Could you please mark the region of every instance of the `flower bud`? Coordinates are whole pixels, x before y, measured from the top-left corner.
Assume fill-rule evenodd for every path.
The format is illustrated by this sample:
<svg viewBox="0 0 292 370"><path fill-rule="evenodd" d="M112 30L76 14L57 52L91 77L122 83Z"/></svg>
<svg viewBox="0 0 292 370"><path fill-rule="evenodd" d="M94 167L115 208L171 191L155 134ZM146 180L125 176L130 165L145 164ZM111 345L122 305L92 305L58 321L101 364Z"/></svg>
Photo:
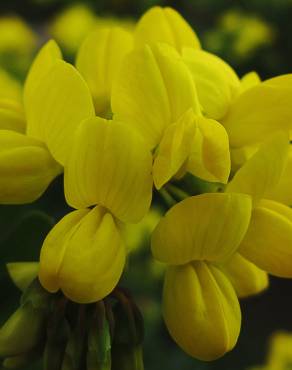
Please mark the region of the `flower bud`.
<svg viewBox="0 0 292 370"><path fill-rule="evenodd" d="M113 216L104 207L96 206L93 210L85 209L74 211L65 216L52 230L48 235L43 245L40 260L40 268L39 277L42 284L48 291L55 292L61 289L66 296L75 302L82 303L89 303L98 301L110 293L116 285L121 275L125 261L125 248L120 234L120 230Z"/></svg>
<svg viewBox="0 0 292 370"><path fill-rule="evenodd" d="M111 342L110 329L108 321L107 321L104 303L101 301L97 303L96 308L93 313L89 325L88 341L87 360L87 370L111 370Z"/></svg>
<svg viewBox="0 0 292 370"><path fill-rule="evenodd" d="M22 134L13 131L5 130L0 130L0 204L22 204L32 202L41 196L53 179L61 172L61 168L52 157L44 144L37 140Z"/></svg>
<svg viewBox="0 0 292 370"><path fill-rule="evenodd" d="M51 298L48 293L43 290L36 279L28 288L23 295L21 299L21 305L10 317L5 323L0 330L0 357L7 357L20 355L32 351L42 343L45 335L45 325L50 307L50 300Z"/></svg>
<svg viewBox="0 0 292 370"><path fill-rule="evenodd" d="M115 294L119 301L117 305L114 307L115 327L112 348L112 370L144 370L142 348L141 344L143 339L144 333L143 320L140 312L138 308L129 297L122 293L115 291Z"/></svg>
<svg viewBox="0 0 292 370"><path fill-rule="evenodd" d="M46 315L44 310L35 309L32 304L29 302L23 305L15 311L13 315L7 320L0 330L0 357L15 356L30 351L43 339L44 333L44 324Z"/></svg>

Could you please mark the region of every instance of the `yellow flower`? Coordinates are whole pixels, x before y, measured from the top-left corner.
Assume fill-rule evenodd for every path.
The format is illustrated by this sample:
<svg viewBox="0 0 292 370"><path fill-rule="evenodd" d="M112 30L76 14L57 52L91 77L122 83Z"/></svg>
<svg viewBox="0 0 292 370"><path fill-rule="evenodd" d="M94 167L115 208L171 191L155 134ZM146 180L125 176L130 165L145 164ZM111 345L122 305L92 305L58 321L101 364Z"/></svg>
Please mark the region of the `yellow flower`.
<svg viewBox="0 0 292 370"><path fill-rule="evenodd" d="M183 168L188 171L208 181L227 182L230 169L230 161L228 137L223 127L217 122L202 115L194 80L191 73L180 55L171 46L164 44L155 44L151 46L147 45L135 50L126 56L113 86L111 103L114 118L122 121L129 125L139 133L154 152L153 178L156 188L160 188Z"/></svg>
<svg viewBox="0 0 292 370"><path fill-rule="evenodd" d="M137 222L141 220L149 209L152 195L151 154L143 140L133 131L121 122L108 121L98 117L94 117L83 122L76 131L70 154L65 164L65 194L68 204L77 209L66 216L54 227L47 237L41 250L39 278L43 286L52 293L60 289L72 300L81 303L87 303L99 300L111 292L116 285L121 275L125 261L125 249L121 234L121 222ZM96 206L91 211L85 207Z"/></svg>
<svg viewBox="0 0 292 370"><path fill-rule="evenodd" d="M249 194L253 200L253 210L250 224L247 232L239 248L239 253L260 268L271 274L282 277L292 277L291 251L292 235L292 210L287 206L273 200L269 199L269 192L276 187L282 177L287 161L289 149L289 139L287 131L276 134L261 146L259 150L237 171L232 180L228 185L226 191L232 193L236 192Z"/></svg>
<svg viewBox="0 0 292 370"><path fill-rule="evenodd" d="M121 64L125 56L133 48L133 39L131 34L118 26L102 28L98 27L88 34L78 51L76 63L77 68L85 79L89 87L93 97L97 115L107 116L110 112L110 100L113 81L115 80L116 76L120 69Z"/></svg>
<svg viewBox="0 0 292 370"><path fill-rule="evenodd" d="M219 120L223 118L227 112L231 103L238 94L241 87L240 80L232 68L220 58L215 55L202 50L197 50L189 48L184 48L182 52L184 62L188 66L196 85L199 100L202 107L202 110L205 116L217 120Z"/></svg>
<svg viewBox="0 0 292 370"><path fill-rule="evenodd" d="M134 35L135 39L135 45L139 47L145 44L153 44L160 42L166 43L176 48L179 53L183 47L192 47L197 49L200 48L200 43L198 37L187 22L183 18L180 14L170 7L163 8L158 6L156 6L149 9L141 18L137 23Z"/></svg>
<svg viewBox="0 0 292 370"><path fill-rule="evenodd" d="M89 90L85 82L77 71L70 65L61 59L61 53L58 47L53 41L49 41L39 52L30 70L25 83L23 97L24 113L18 117L15 113L15 109L23 103L10 99L1 99L3 107L5 102L6 111L2 111L3 115L9 116L10 121L6 121L6 129L0 131L1 148L0 153L0 202L13 204L26 203L32 202L40 196L55 177L62 172L62 166L70 149L75 130L84 119L94 116L94 108Z"/></svg>
<svg viewBox="0 0 292 370"><path fill-rule="evenodd" d="M72 300L81 303L86 303L98 301L111 292L117 283L121 275L125 260L125 249L120 234L119 228L112 215L102 207L98 206L91 210L87 209L74 211L65 216L52 230L47 237L41 250L39 278L43 286L50 292L55 292L62 288L63 293Z"/></svg>
<svg viewBox="0 0 292 370"><path fill-rule="evenodd" d="M222 193L209 193L188 198L172 207L162 219L154 231L152 238L152 251L155 258L169 265L165 280L163 298L163 312L167 327L176 342L189 354L203 360L211 360L219 357L234 347L240 331L241 315L238 300L232 284L221 269L220 265L232 257L243 239L249 224L251 209L251 202L250 197L242 194Z"/></svg>
<svg viewBox="0 0 292 370"><path fill-rule="evenodd" d="M228 133L231 147L236 148L262 143L270 135L281 129L291 130L292 112L290 103L292 96L292 75L288 74L272 78L259 83L255 83L252 87L248 88L236 97L231 104L225 116L221 121Z"/></svg>

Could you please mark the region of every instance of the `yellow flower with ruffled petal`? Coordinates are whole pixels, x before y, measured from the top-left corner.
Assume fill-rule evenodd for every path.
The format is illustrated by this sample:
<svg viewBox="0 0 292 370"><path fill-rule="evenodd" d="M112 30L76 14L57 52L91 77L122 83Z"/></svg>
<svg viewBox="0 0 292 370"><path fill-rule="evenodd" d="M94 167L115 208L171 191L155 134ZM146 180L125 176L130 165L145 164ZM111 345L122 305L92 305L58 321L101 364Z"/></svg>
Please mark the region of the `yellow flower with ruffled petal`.
<svg viewBox="0 0 292 370"><path fill-rule="evenodd" d="M290 147L288 132L281 132L276 134L261 146L259 150L239 169L227 187L226 192L236 192L249 194L253 200L253 208L250 225L238 251L241 255L257 266L261 269L273 275L281 277L292 277L291 251L292 235L292 210L287 206L276 201L270 199L269 194L279 183L286 167Z"/></svg>
<svg viewBox="0 0 292 370"><path fill-rule="evenodd" d="M137 222L141 220L149 209L152 195L151 154L143 140L133 131L122 123L96 117L84 121L77 130L70 153L65 164L65 194L68 204L77 209L66 216L54 227L47 237L41 250L39 278L43 286L52 293L60 289L72 300L81 303L87 303L97 301L103 298L111 292L117 284L123 270L126 252L122 237L121 222ZM91 210L86 207L96 206Z"/></svg>
<svg viewBox="0 0 292 370"><path fill-rule="evenodd" d="M113 116L129 125L140 134L154 153L153 175L155 186L159 189L181 170L190 172L208 181L227 182L230 169L230 161L228 137L223 126L214 120L203 117L194 80L191 73L176 50L167 44L156 44L151 47L149 45L136 49L126 56L113 86L111 102L112 106Z"/></svg>
<svg viewBox="0 0 292 370"><path fill-rule="evenodd" d="M221 121L228 133L231 147L236 148L262 143L270 135L279 130L291 130L292 112L290 103L292 96L292 75L288 74L272 78L259 83L255 83L252 87L248 88L236 97L230 106L225 116Z"/></svg>
<svg viewBox="0 0 292 370"><path fill-rule="evenodd" d="M20 104L15 100L5 100L6 111L1 110L3 114L9 115L10 121L6 121L6 127L0 131L1 148L0 153L0 203L5 204L18 204L31 202L38 198L46 189L50 183L62 170L67 154L70 149L75 130L84 119L94 116L94 108L90 92L85 82L74 67L63 61L60 50L55 42L49 41L41 50L37 56L30 70L25 83L23 98L24 111L17 122L13 109ZM24 127L17 126L20 119Z"/></svg>
<svg viewBox="0 0 292 370"><path fill-rule="evenodd" d="M152 251L155 258L169 265L166 274L163 296L163 312L165 321L169 331L174 339L188 354L203 360L211 360L219 357L234 347L240 331L241 317L239 303L233 286L229 279L222 270L220 266L234 255L246 232L249 223L251 211L251 200L249 196L241 194L223 193L209 193L187 198L170 209L162 219L154 231L152 238ZM253 279L248 273L245 279ZM248 267L244 272L250 272Z"/></svg>

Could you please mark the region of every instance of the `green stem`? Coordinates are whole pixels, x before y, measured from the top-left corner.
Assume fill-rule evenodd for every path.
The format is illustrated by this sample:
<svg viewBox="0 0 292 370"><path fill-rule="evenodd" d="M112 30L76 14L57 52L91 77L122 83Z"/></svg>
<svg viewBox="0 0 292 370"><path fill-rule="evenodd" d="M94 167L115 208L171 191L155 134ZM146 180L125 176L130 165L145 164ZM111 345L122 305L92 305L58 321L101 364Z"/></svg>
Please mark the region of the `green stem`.
<svg viewBox="0 0 292 370"><path fill-rule="evenodd" d="M168 208L170 208L177 203L176 201L169 193L165 188L161 188L158 192L160 195L164 203L167 207Z"/></svg>
<svg viewBox="0 0 292 370"><path fill-rule="evenodd" d="M185 199L191 196L186 192L178 187L170 183L166 185L166 188L167 190L170 194L172 196L176 199L174 200L180 201Z"/></svg>

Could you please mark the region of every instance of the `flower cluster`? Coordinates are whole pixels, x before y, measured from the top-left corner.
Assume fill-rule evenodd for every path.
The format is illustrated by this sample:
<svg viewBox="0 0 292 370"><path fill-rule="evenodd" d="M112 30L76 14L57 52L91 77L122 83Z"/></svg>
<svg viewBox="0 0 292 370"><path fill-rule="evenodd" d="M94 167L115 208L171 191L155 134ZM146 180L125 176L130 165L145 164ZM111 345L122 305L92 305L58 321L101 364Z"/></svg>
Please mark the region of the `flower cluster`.
<svg viewBox="0 0 292 370"><path fill-rule="evenodd" d="M0 89L0 203L5 204L22 204L37 200L56 176L64 172L64 191L67 202L74 210L59 221L47 236L41 250L38 276L43 288L52 293L60 290L71 300L82 304L99 301L111 293L118 283L124 268L127 251L123 232L125 225L141 221L157 198L151 195L156 192L170 208L162 217L152 235L152 251L154 258L167 265L163 295L163 315L171 337L190 355L203 360L212 360L231 350L236 343L241 327L241 313L238 299L261 292L268 287L268 274L288 278L292 277L292 178L292 154L289 137L292 126L292 75L283 75L262 82L254 71L240 79L233 69L220 58L203 50L195 32L174 9L154 7L142 16L132 33L118 27L98 28L89 34L79 48L75 67L65 62L57 44L51 40L40 51L32 65L25 83L22 98L11 80L3 74L1 81L7 88Z"/></svg>

